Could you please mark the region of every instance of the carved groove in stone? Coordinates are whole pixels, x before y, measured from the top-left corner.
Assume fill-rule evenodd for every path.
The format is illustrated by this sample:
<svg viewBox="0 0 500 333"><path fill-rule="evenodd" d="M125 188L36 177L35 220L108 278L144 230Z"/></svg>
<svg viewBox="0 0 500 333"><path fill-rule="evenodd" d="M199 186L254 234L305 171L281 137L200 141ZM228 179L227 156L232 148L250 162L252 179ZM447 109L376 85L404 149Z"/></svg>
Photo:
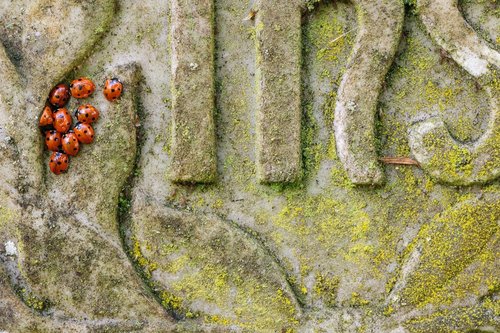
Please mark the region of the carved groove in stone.
<svg viewBox="0 0 500 333"><path fill-rule="evenodd" d="M301 10L299 1L263 1L258 2L258 12L256 18L257 74L258 107L257 120L257 174L259 181L268 183L273 182L292 182L298 180L301 175L301 144L300 140L301 120Z"/></svg>
<svg viewBox="0 0 500 333"><path fill-rule="evenodd" d="M377 109L378 97L387 73L393 61L402 31L402 26L404 19L404 7L402 1L394 0L373 1L369 0L352 0L358 11L359 23L357 38L346 73L345 73L339 88L334 121L336 142L338 155L344 166L353 184L381 184L384 179L383 171L378 162L375 144L375 116Z"/></svg>
<svg viewBox="0 0 500 333"><path fill-rule="evenodd" d="M217 175L214 111L215 107L214 94L214 25L213 21L214 11L213 0L190 1L186 0L172 0L172 21L171 26L172 46L172 98L173 102L172 117L173 128L171 180L178 182L206 183L214 181Z"/></svg>
<svg viewBox="0 0 500 333"><path fill-rule="evenodd" d="M410 129L409 138L411 148L413 153L424 169L438 181L455 185L469 185L477 183L483 183L496 179L500 174L500 152L498 148L500 144L500 113L499 109L500 93L493 81L497 80L497 72L490 67L500 68L500 54L486 45L465 21L457 7L457 2L452 0L420 0L417 5L423 22L432 38L461 66L472 75L487 93L490 99L491 113L487 129L480 139L473 143L463 144L456 141L450 134L443 121L435 118L416 124Z"/></svg>

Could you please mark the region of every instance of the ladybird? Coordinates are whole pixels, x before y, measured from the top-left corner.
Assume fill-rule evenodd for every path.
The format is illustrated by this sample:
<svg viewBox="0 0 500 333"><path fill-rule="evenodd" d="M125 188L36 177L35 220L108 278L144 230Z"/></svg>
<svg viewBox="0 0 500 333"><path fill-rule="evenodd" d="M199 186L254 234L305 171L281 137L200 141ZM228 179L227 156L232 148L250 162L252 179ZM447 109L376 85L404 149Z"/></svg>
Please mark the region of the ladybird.
<svg viewBox="0 0 500 333"><path fill-rule="evenodd" d="M79 122L75 125L74 130L75 133L79 142L86 144L89 144L93 142L94 136L94 131L91 125L89 124Z"/></svg>
<svg viewBox="0 0 500 333"><path fill-rule="evenodd" d="M62 133L66 133L71 127L72 123L72 119L67 109L63 108L57 110L54 114L54 127L58 132Z"/></svg>
<svg viewBox="0 0 500 333"><path fill-rule="evenodd" d="M65 106L69 100L70 96L70 92L69 87L65 84L61 83L61 84L56 85L51 91L49 95L49 102L53 105L60 108Z"/></svg>
<svg viewBox="0 0 500 333"><path fill-rule="evenodd" d="M47 147L50 151L58 151L61 147L62 140L61 135L60 133L55 130L51 130L46 132L45 138L45 142Z"/></svg>
<svg viewBox="0 0 500 333"><path fill-rule="evenodd" d="M84 77L71 81L70 87L71 95L75 98L79 99L84 98L86 98L93 94L95 90L95 84L88 78Z"/></svg>
<svg viewBox="0 0 500 333"><path fill-rule="evenodd" d="M48 129L52 129L51 128L53 124L53 113L52 108L48 105L46 105L43 110L42 114L40 118L39 125L42 130Z"/></svg>
<svg viewBox="0 0 500 333"><path fill-rule="evenodd" d="M79 106L75 112L75 116L79 122L90 124L98 120L100 114L98 110L93 106L89 104L85 104L87 105L83 105Z"/></svg>
<svg viewBox="0 0 500 333"><path fill-rule="evenodd" d="M51 155L49 165L50 169L54 174L58 175L62 173L66 172L69 166L69 159L68 155L62 152L53 152Z"/></svg>
<svg viewBox="0 0 500 333"><path fill-rule="evenodd" d="M76 135L73 130L68 132L69 133L63 134L62 139L62 148L65 153L71 156L75 156L78 154L80 147L79 142Z"/></svg>
<svg viewBox="0 0 500 333"><path fill-rule="evenodd" d="M113 79L107 79L105 83L104 90L104 94L107 100L111 102L115 101L120 97L123 90L123 85L120 80L116 78L111 78Z"/></svg>

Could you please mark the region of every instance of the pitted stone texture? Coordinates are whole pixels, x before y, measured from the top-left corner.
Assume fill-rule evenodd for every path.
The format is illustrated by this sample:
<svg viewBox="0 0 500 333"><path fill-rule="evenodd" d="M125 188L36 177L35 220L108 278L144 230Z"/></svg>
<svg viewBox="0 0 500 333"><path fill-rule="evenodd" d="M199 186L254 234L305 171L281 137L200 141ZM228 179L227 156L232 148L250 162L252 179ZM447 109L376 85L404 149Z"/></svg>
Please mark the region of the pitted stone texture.
<svg viewBox="0 0 500 333"><path fill-rule="evenodd" d="M454 187L441 184L418 168L386 166L386 183L375 188L353 186L337 154L333 122L338 87L358 32L355 6L343 1L307 2L312 12L302 14L303 73L302 154L304 177L295 185L262 185L257 181L255 152L257 115L255 25L245 20L251 7L247 0L219 0L215 2L215 36L216 120L218 181L209 186L172 183L168 180L171 161L172 79L169 1L147 0L143 1L121 0L109 32L68 78L86 74L102 84L106 69L133 62L141 64L142 82L137 107L138 119L101 119L97 133L104 140L86 148L86 153L72 160L70 175L55 177L47 173L43 154L36 159L26 158L32 180L41 183L40 187L21 187L26 172L19 165L17 139L23 139L27 148L34 148L33 139L42 144L35 124L47 91L38 91L35 105L27 102L32 119L22 118L24 108L0 104L0 109L28 122L31 126L19 126L18 137L0 125L0 178L8 180L0 185L0 255L9 279L2 279L0 309L18 309L1 330L25 332L34 326L43 332L66 330L84 331L203 332L268 332L260 319L272 327L295 328L297 332L414 332L499 330L494 314L498 312L498 231L487 242L477 237L490 234L491 214L465 224L462 217L493 213L488 205L499 201L500 189L496 180L487 185ZM440 116L449 126L451 134L462 141L476 140L486 131L490 108L485 91L429 38L413 7L407 6L402 42L379 98L376 138L380 156L411 156L407 129L417 121ZM228 271L254 263L259 281L271 281L273 286L289 284L289 288L255 312L257 302L238 307L224 301L249 292L247 283L231 284L224 274L183 285L194 288L175 289L178 281L209 272L206 268L191 274L170 272L186 253L205 258L206 266ZM4 1L0 3L2 21L7 23L0 36L10 58L18 67L23 44L11 37L22 33L23 7L20 1ZM416 306L399 296L425 271L436 256L463 269L455 276L438 264L436 274L444 282L431 284L437 277L419 283L428 292ZM462 1L462 6L486 13L466 19L493 36L497 17L488 2ZM39 298L62 295L62 291L78 290L76 299L59 297L43 317L26 306ZM226 316L197 316L172 308L180 294L187 306L212 311L223 309ZM277 300L291 303L297 316L279 314L279 324L268 321ZM148 216L160 216L162 222L167 215L180 217L180 229L185 237L173 238L174 231ZM134 127L140 152L124 195L117 194L132 168ZM121 115L123 105L107 105L99 91L95 101L105 114ZM116 313L111 317L93 314L92 302L115 292L97 309ZM13 240L20 256L5 261L3 244ZM119 232L127 239L147 239L151 243L123 247ZM24 283L38 294L16 295L11 287ZM165 287L164 291L145 276L141 265L147 267L155 281ZM90 1L77 3L91 10L103 3ZM73 312L83 313L92 319L58 316ZM133 220L117 228L116 209L119 205L121 221ZM476 229L472 234L458 233L466 225ZM50 199L35 207L39 194ZM65 24L65 33L72 34L77 28ZM99 276L99 288L94 288L92 276ZM272 284L267 284L252 295L259 295ZM175 242L166 244L162 231ZM155 267L155 257L166 264ZM425 234L437 230L428 242ZM442 252L436 253L431 249L439 244ZM252 314L265 312L253 322ZM252 256L240 249L255 249ZM188 267L196 267L195 262L187 260ZM64 4L75 4L66 0L56 0ZM6 9L16 15L2 15ZM58 281L58 275L72 281ZM141 266L132 270L134 260ZM424 255L417 257L419 245ZM467 244L456 244L472 237ZM259 329L248 329L247 322ZM18 265L15 259L27 260Z"/></svg>

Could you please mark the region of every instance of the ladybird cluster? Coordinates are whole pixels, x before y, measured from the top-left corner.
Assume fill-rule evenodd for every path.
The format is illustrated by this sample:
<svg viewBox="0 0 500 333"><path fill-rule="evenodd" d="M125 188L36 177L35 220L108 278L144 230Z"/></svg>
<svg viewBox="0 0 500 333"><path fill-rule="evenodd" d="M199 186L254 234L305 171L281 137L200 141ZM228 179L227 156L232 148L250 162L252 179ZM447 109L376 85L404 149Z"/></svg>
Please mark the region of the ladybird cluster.
<svg viewBox="0 0 500 333"><path fill-rule="evenodd" d="M83 99L88 97L94 93L95 89L95 85L89 78L83 77L72 81L70 85L62 83L58 84L51 90L39 121L39 125L45 137L45 144L49 151L52 151L49 164L50 169L54 174L58 175L67 171L69 166L69 156L76 156L80 149L80 144L89 144L93 142L94 138L94 130L91 124L97 121L100 115L99 111L93 106L89 104L80 105L76 110L74 114L77 121L73 128L73 118L65 107L69 101L71 96L77 99ZM119 98L123 90L123 85L118 79L115 78L106 80L103 93L108 101L113 102Z"/></svg>

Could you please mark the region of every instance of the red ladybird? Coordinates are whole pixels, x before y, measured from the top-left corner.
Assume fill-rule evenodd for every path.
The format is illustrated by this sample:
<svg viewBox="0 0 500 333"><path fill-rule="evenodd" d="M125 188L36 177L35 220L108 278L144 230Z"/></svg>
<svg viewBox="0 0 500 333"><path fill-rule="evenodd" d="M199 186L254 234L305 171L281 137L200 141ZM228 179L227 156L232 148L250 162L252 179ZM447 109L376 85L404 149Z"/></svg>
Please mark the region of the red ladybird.
<svg viewBox="0 0 500 333"><path fill-rule="evenodd" d="M47 147L50 151L58 151L61 147L62 140L61 135L60 133L55 130L51 130L46 132L45 138L45 142Z"/></svg>
<svg viewBox="0 0 500 333"><path fill-rule="evenodd" d="M39 126L43 129L51 127L53 124L53 113L51 107L48 105L46 105L43 110L41 117L40 116Z"/></svg>
<svg viewBox="0 0 500 333"><path fill-rule="evenodd" d="M80 146L76 135L73 131L69 131L69 132L63 135L62 138L62 148L65 153L72 156L76 156L78 154Z"/></svg>
<svg viewBox="0 0 500 333"><path fill-rule="evenodd" d="M93 106L89 104L85 104L87 105L83 105L79 106L75 112L75 116L79 122L90 124L98 120L100 114L98 110Z"/></svg>
<svg viewBox="0 0 500 333"><path fill-rule="evenodd" d="M116 78L111 78L113 79L107 79L105 83L104 90L104 94L107 100L111 102L115 101L120 97L123 90L123 86L120 80Z"/></svg>
<svg viewBox="0 0 500 333"><path fill-rule="evenodd" d="M66 133L71 127L72 123L72 119L67 109L63 108L57 110L54 114L54 127L58 132L62 133Z"/></svg>
<svg viewBox="0 0 500 333"><path fill-rule="evenodd" d="M70 96L70 94L69 87L65 84L60 84L56 85L51 91L49 95L49 102L53 105L60 108L65 106L69 100Z"/></svg>
<svg viewBox="0 0 500 333"><path fill-rule="evenodd" d="M74 128L74 131L77 137L78 141L84 144L89 144L93 142L94 136L94 131L91 125L90 124L82 123L77 123Z"/></svg>
<svg viewBox="0 0 500 333"><path fill-rule="evenodd" d="M95 85L89 78L83 77L76 80L73 80L70 85L71 95L75 98L86 98L90 96L95 90Z"/></svg>
<svg viewBox="0 0 500 333"><path fill-rule="evenodd" d="M58 176L61 172L62 173L66 172L69 166L69 159L68 155L62 152L53 152L50 158L49 166L51 171Z"/></svg>

